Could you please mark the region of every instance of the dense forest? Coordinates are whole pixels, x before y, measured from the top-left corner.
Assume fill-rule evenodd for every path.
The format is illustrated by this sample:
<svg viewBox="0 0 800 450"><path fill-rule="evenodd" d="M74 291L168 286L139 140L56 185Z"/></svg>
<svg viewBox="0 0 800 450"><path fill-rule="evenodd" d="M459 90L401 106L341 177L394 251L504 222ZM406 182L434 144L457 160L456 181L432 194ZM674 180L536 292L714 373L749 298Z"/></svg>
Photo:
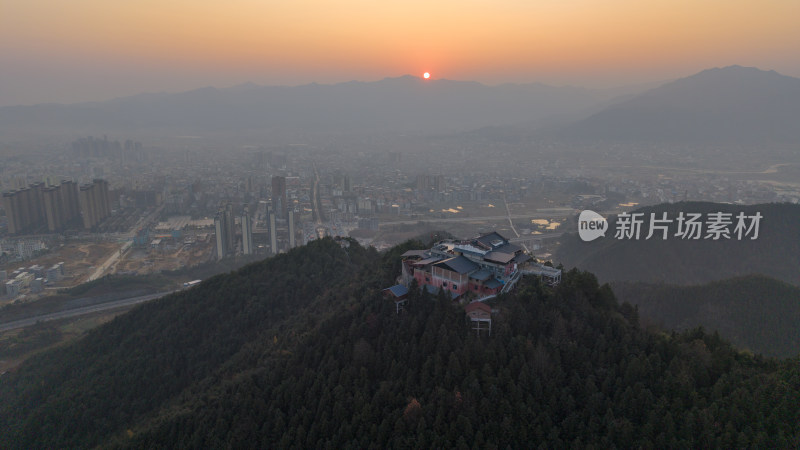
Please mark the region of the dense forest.
<svg viewBox="0 0 800 450"><path fill-rule="evenodd" d="M704 283L753 274L762 274L800 287L800 204L782 204L736 205L700 202L681 202L640 208L636 212L645 213L645 222L640 239L615 239L614 217L607 218L612 227L605 237L589 242L582 242L577 234L566 234L553 259L567 267L575 267L592 272L603 282L620 281L647 282L687 285ZM665 211L668 218L675 219L679 213L701 213L705 221L708 213L721 212L732 213L734 218L740 211L748 215L761 214L758 239L748 239L682 239L676 236L677 222L670 223L669 239L665 240L657 238L646 239L650 214L654 212L659 219Z"/></svg>
<svg viewBox="0 0 800 450"><path fill-rule="evenodd" d="M667 284L616 282L611 285L620 302L626 301L637 306L642 316L667 329L686 330L701 326L710 331L717 331L737 347L772 356L785 357L800 355L800 288L762 275L750 275L694 286L679 286Z"/></svg>
<svg viewBox="0 0 800 450"><path fill-rule="evenodd" d="M492 336L476 336L465 320L463 306L412 289L407 309L398 315L392 302L383 298L380 289L391 284L399 271L399 253L423 244L410 242L382 255L351 242L326 239L204 282L200 286L145 304L99 328L80 341L30 359L15 372L0 377L0 448L103 446L133 448L295 447L300 448L456 446L460 448L553 447L799 447L800 437L800 359L777 360L735 350L718 335L695 329L681 333L656 333L640 328L637 308L618 303L608 285L600 286L593 274L573 270L564 274L563 284L553 289L527 277L512 294L494 298Z"/></svg>

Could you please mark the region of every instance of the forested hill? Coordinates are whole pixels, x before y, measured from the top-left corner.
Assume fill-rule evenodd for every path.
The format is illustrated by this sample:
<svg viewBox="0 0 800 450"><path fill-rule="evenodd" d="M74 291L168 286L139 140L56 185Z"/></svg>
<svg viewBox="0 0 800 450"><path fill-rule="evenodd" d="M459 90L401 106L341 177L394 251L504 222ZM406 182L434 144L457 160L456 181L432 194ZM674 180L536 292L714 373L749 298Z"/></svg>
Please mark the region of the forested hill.
<svg viewBox="0 0 800 450"><path fill-rule="evenodd" d="M36 357L0 380L0 447L21 448L94 446L136 448L359 447L584 447L591 443L598 447L798 447L800 440L800 359L780 361L738 352L717 336L697 331L666 335L641 330L634 307L618 304L608 286L599 286L594 275L570 270L555 290L526 278L514 294L496 298L492 337L477 337L466 324L463 308L444 299L412 292L406 312L396 315L394 305L379 293L399 273L398 255L415 244L398 247L381 256L352 242L346 249L326 239L228 275L217 276L196 288L138 308L100 328L76 344Z"/></svg>
<svg viewBox="0 0 800 450"><path fill-rule="evenodd" d="M782 204L736 205L701 202L680 202L641 208L634 212L644 213L645 222L639 239L615 239L614 217L608 217L610 228L605 237L589 242L582 242L576 233L565 236L553 259L569 267L575 267L595 273L602 282L618 281L655 282L682 285L702 283L753 274L761 274L800 286L800 205L786 203ZM741 239L683 239L676 237L677 223L671 223L668 240L653 238L646 240L650 215L654 213L660 219L665 211L670 219L676 219L679 213L701 213L704 222L708 213L731 213L734 218L730 230L734 229L736 222L735 216L743 211L747 216L761 213L759 236L754 240L747 238ZM703 237L707 233L703 227Z"/></svg>
<svg viewBox="0 0 800 450"><path fill-rule="evenodd" d="M65 447L84 447L103 443L112 436L160 410L186 389L201 382L215 384L214 377L226 372L225 367L251 349L280 335L280 345L290 345L324 313L333 311L332 305L346 309L354 300L348 296L361 289L374 290L378 287L369 268L378 265L380 260L376 251L354 246L346 251L331 240L322 240L238 270L210 278L197 287L147 303L94 330L78 343L32 358L15 373L7 374L0 378L0 438L0 448Z"/></svg>
<svg viewBox="0 0 800 450"><path fill-rule="evenodd" d="M667 284L620 282L612 283L613 290L619 301L626 301L638 306L640 315L668 329L685 330L701 326L710 331L716 330L737 347L772 356L785 357L800 355L800 288L762 275L751 275L694 286L679 286Z"/></svg>

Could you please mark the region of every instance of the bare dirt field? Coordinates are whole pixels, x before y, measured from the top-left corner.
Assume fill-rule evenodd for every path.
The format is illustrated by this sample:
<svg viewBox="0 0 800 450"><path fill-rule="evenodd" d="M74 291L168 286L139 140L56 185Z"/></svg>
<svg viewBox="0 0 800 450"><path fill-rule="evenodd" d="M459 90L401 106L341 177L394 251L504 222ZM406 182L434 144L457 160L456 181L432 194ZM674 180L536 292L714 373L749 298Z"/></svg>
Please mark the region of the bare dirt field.
<svg viewBox="0 0 800 450"><path fill-rule="evenodd" d="M115 266L114 273L133 274L143 275L153 273L159 273L163 270L170 271L192 266L208 260L213 250L213 245L195 244L191 246L181 246L175 250L170 250L131 248Z"/></svg>
<svg viewBox="0 0 800 450"><path fill-rule="evenodd" d="M39 265L47 268L59 262L65 262L65 278L50 287L69 287L84 282L91 272L93 267L99 264L121 248L122 244L115 242L69 242L54 248L46 254L34 259L6 264L3 268L10 276L13 271L21 267L29 267L33 265Z"/></svg>

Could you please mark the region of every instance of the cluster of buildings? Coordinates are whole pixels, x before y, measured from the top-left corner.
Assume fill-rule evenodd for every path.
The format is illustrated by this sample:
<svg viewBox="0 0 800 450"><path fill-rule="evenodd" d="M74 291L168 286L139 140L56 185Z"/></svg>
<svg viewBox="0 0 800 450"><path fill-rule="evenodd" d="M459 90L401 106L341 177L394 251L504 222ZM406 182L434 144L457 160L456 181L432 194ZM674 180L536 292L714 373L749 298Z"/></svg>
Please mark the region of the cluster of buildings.
<svg viewBox="0 0 800 450"><path fill-rule="evenodd" d="M32 293L38 293L42 291L45 283L54 283L61 279L64 275L64 263L60 262L46 269L39 265L34 265L27 268L22 267L16 270L9 276L6 271L0 269L0 280L4 285L6 295L12 298L19 296L25 289Z"/></svg>
<svg viewBox="0 0 800 450"><path fill-rule="evenodd" d="M89 183L79 186L71 180L62 180L59 185L48 186L43 182L35 182L24 188L3 192L3 207L6 213L8 234L34 233L45 228L50 232L61 231L80 223L84 229L90 230L111 214L108 182L102 179L96 179Z"/></svg>
<svg viewBox="0 0 800 450"><path fill-rule="evenodd" d="M218 260L236 254L250 255L255 254L259 242L267 243L267 235L270 254L277 254L284 247L278 239L286 235L285 245L290 249L296 246L296 237L295 214L293 209L280 207L286 203L284 190L284 198L278 197L273 199L273 206L266 206L265 214L267 219L266 227L256 227L257 222L251 214L248 206L244 206L240 215L236 214L231 203L227 204L216 213L214 220L216 255Z"/></svg>
<svg viewBox="0 0 800 450"><path fill-rule="evenodd" d="M219 210L214 219L216 249L217 259L221 259L227 256L238 253L246 255L250 255L254 254L255 248L253 238L253 220L246 205L238 219L238 223L240 230L239 240L237 237L237 223L232 204L229 203Z"/></svg>
<svg viewBox="0 0 800 450"><path fill-rule="evenodd" d="M37 253L48 249L47 243L41 238L36 237L34 238L12 238L0 239L0 263L9 260L24 260L29 259Z"/></svg>
<svg viewBox="0 0 800 450"><path fill-rule="evenodd" d="M561 280L561 270L537 263L523 249L496 232L492 232L467 240L444 240L425 250L411 250L403 253L401 283L384 290L384 294L395 301L397 313L401 311L405 305L409 287L414 279L419 287L435 294L442 290L454 300L459 299L471 300L465 311L478 332L491 329L491 308L483 302L501 293L509 291L523 275L538 275L549 285L557 285Z"/></svg>
<svg viewBox="0 0 800 450"><path fill-rule="evenodd" d="M122 160L129 159L141 159L142 149L142 143L127 139L123 143L117 140L111 141L104 135L102 139L91 136L84 138L79 138L71 143L72 154L76 157L109 157Z"/></svg>
<svg viewBox="0 0 800 450"><path fill-rule="evenodd" d="M469 293L474 297L479 298L496 295L505 287L513 284L521 275L521 269L531 261L531 257L520 247L511 243L495 231L469 240L446 240L438 243L428 250L412 250L403 254L402 279L408 285L413 278L420 285L436 293L440 288L455 299Z"/></svg>

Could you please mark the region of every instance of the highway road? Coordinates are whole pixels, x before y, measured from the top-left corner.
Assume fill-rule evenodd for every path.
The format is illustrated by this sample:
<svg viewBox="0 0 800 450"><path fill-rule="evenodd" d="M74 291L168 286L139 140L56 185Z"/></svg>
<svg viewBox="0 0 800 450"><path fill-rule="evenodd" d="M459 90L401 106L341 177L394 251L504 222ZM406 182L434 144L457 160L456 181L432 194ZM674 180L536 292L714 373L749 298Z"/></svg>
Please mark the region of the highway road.
<svg viewBox="0 0 800 450"><path fill-rule="evenodd" d="M105 275L107 271L115 265L121 258L132 242L127 242L122 248L111 255L92 272L86 281L93 281ZM154 222L164 207L163 204L148 215L139 219L135 225L127 232L118 234L118 238L128 240L132 240L138 230L143 226Z"/></svg>
<svg viewBox="0 0 800 450"><path fill-rule="evenodd" d="M516 243L522 242L539 241L546 239L552 239L560 237L566 233L564 232L555 232L551 233L546 233L535 235L526 236L517 238L513 238L509 239L509 242Z"/></svg>
<svg viewBox="0 0 800 450"><path fill-rule="evenodd" d="M504 195L503 201L506 209L508 221L512 231L513 231L516 236L516 238L520 238L520 234L516 229L512 219L511 211L510 210L509 205ZM524 249L526 253L531 253L524 241L521 241L520 244Z"/></svg>
<svg viewBox="0 0 800 450"><path fill-rule="evenodd" d="M447 222L468 222L491 221L508 221L509 215L499 215L497 216L474 216L464 217L436 218L426 217L412 220L390 221L381 221L380 227L396 225L412 225L421 222L430 222L434 223ZM510 219L526 219L566 217L576 215L572 212L568 213L554 212L543 213L535 212L537 213L519 214L511 214Z"/></svg>
<svg viewBox="0 0 800 450"><path fill-rule="evenodd" d="M119 308L128 307L170 294L171 292L164 292L142 296L112 301L99 304L46 314L35 316L28 318L0 324L0 332L22 328L33 325L39 322L69 318L97 312L110 310Z"/></svg>
<svg viewBox="0 0 800 450"><path fill-rule="evenodd" d="M127 249L131 244L130 242L123 244L122 248L115 251L98 267L95 270L87 279L87 282L96 280L104 275L105 273L112 265L116 264Z"/></svg>

